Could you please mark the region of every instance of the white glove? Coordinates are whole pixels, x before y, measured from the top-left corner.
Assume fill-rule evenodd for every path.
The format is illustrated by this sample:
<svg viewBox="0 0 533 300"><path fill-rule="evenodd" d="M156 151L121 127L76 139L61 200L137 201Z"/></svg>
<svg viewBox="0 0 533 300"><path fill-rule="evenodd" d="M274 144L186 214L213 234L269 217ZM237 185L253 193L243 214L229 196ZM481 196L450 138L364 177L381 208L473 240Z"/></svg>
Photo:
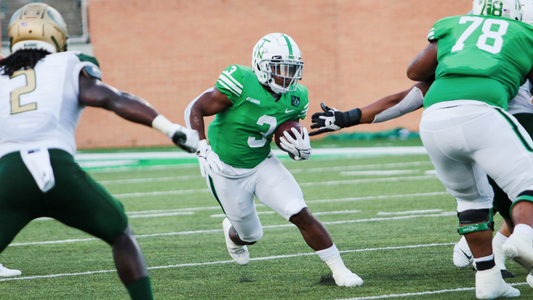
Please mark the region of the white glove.
<svg viewBox="0 0 533 300"><path fill-rule="evenodd" d="M311 148L309 135L306 128L304 126L302 132L300 132L295 128L290 128L296 137L295 139L286 131L284 131L284 137L280 137L280 144L282 148L293 155L293 160L307 160L311 155ZM303 138L301 137L303 133Z"/></svg>
<svg viewBox="0 0 533 300"><path fill-rule="evenodd" d="M209 169L216 173L217 173L224 169L224 165L216 153L212 151L211 146L208 145L206 140L204 139L198 142L198 147L197 156L200 166L201 175L205 178L207 173Z"/></svg>
<svg viewBox="0 0 533 300"><path fill-rule="evenodd" d="M197 151L199 140L198 132L195 130L189 129L177 124L173 124L167 131L167 136L172 139L175 144L184 150L190 153L193 153Z"/></svg>

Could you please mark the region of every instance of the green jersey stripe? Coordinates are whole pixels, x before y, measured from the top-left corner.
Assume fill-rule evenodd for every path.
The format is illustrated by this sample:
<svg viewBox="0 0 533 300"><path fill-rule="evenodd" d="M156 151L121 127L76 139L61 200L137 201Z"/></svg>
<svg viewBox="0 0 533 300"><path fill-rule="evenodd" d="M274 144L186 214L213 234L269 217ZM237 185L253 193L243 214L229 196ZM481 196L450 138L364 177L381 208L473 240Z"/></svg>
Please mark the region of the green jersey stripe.
<svg viewBox="0 0 533 300"><path fill-rule="evenodd" d="M233 77L229 75L229 73L224 72L220 75L222 76L223 75L225 76L238 87L242 89L243 87L243 85L234 78Z"/></svg>
<svg viewBox="0 0 533 300"><path fill-rule="evenodd" d="M225 89L229 91L233 94L239 97L241 95L239 94L234 90L232 90L230 86L226 85L223 81L219 80L216 82L221 85Z"/></svg>
<svg viewBox="0 0 533 300"><path fill-rule="evenodd" d="M240 96L242 92L242 89L239 88L225 77L221 75L220 74L218 82L227 89L233 93L238 96Z"/></svg>
<svg viewBox="0 0 533 300"><path fill-rule="evenodd" d="M433 29L432 27L428 33L427 40L434 40L435 30L434 26Z"/></svg>

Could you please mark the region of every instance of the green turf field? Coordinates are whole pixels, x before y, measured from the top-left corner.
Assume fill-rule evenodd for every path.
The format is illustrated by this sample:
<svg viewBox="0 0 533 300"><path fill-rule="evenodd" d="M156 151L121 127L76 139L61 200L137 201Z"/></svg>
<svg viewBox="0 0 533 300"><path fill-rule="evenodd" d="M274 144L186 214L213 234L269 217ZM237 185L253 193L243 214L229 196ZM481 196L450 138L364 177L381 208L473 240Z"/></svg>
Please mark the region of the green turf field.
<svg viewBox="0 0 533 300"><path fill-rule="evenodd" d="M355 288L336 287L328 268L303 241L296 227L261 205L257 205L264 228L264 237L250 248L251 261L248 266L239 266L230 261L222 233L222 211L210 194L193 158L182 164L161 164L157 166L88 169L90 174L123 203L149 266L156 299L445 299L474 299L474 272L470 269L457 269L452 262L452 246L458 239L454 199L446 193L436 176L427 154L373 155L371 147L366 155L333 155L312 157L310 161L293 162L285 154L282 161L300 183L310 209L328 228L347 266L364 279L364 286ZM109 245L81 232L67 227L54 220L38 219L29 224L0 256L0 264L23 271L23 277L0 279L0 299L128 299L128 294L116 275ZM517 277L507 280L521 290L523 299L533 299L533 290L525 283L526 271L513 261L506 264ZM417 142L384 142L361 146L420 146ZM351 146L343 142L332 141L314 144L316 148ZM497 228L502 218L496 216Z"/></svg>

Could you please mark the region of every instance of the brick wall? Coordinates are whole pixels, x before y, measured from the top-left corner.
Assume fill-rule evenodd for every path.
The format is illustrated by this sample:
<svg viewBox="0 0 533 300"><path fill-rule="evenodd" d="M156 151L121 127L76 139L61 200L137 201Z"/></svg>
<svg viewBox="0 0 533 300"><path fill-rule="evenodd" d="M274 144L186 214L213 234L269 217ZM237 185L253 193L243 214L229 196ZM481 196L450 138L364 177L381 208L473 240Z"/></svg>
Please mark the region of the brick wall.
<svg viewBox="0 0 533 300"><path fill-rule="evenodd" d="M214 85L221 71L230 64L250 65L252 48L261 37L270 32L283 32L293 37L303 52L305 65L302 83L309 88L311 105L309 115L319 110L320 101L342 110L363 106L383 96L403 90L413 85L404 75L408 64L427 44L425 37L435 21L445 16L463 14L470 10L471 1L384 0L266 0L91 0L89 4L89 22L94 55L99 59L106 83L142 97L173 121L184 124L183 112L189 102L206 89ZM83 113L77 134L79 148L150 145L169 145L168 139L151 129L127 122L106 111L88 108ZM401 126L417 131L420 111L386 123L353 127L349 130L366 131L382 130ZM302 124L310 127L309 117Z"/></svg>

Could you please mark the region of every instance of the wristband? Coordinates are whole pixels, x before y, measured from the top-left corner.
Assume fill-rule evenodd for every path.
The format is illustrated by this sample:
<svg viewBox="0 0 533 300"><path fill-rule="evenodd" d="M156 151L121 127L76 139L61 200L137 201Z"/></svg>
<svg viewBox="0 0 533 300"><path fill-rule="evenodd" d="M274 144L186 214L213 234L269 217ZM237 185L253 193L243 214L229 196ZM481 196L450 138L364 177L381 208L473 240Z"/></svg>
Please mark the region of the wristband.
<svg viewBox="0 0 533 300"><path fill-rule="evenodd" d="M348 127L355 125L360 124L361 112L360 108L356 108L354 109L340 113L340 119L337 125L341 127L341 128Z"/></svg>
<svg viewBox="0 0 533 300"><path fill-rule="evenodd" d="M173 127L175 124L170 121L162 115L158 115L153 121L152 123L152 127L157 130L168 136L171 132L170 132Z"/></svg>

